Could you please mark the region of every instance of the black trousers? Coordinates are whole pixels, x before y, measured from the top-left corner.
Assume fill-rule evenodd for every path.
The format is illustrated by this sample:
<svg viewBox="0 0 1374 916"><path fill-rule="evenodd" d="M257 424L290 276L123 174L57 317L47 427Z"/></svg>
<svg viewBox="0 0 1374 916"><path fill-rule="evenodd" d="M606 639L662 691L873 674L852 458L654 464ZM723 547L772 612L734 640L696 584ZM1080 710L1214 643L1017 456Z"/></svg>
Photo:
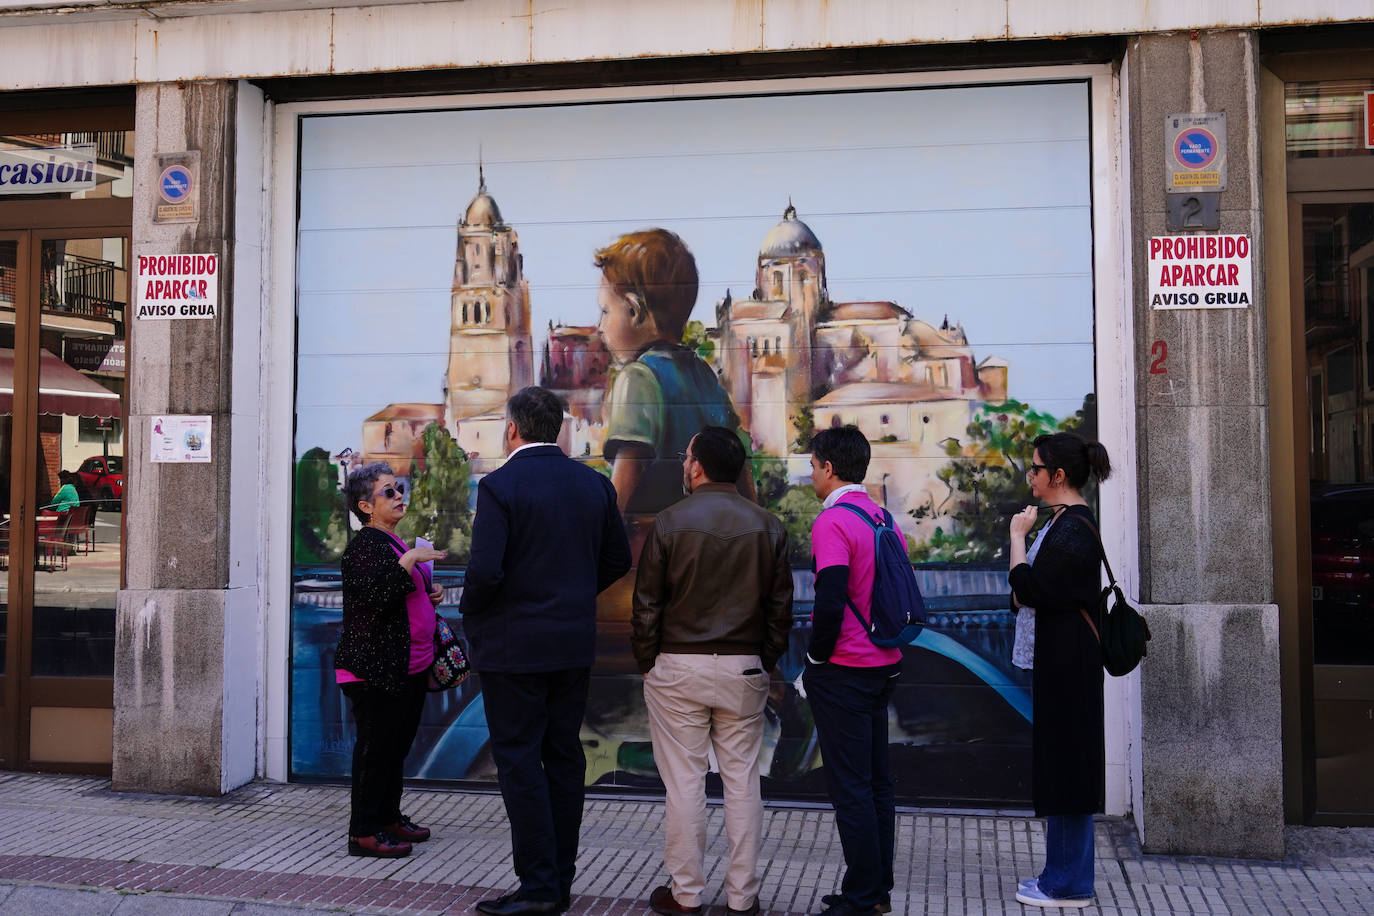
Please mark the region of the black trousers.
<svg viewBox="0 0 1374 916"><path fill-rule="evenodd" d="M513 859L521 896L530 900L555 902L569 894L573 882L583 808L586 763L580 732L588 697L590 668L516 674L479 671L493 757L511 830Z"/></svg>
<svg viewBox="0 0 1374 916"><path fill-rule="evenodd" d="M888 901L894 884L895 794L891 773L888 739L888 704L896 682L896 666L868 668L807 664L802 681L816 727L823 758L828 793L832 801L846 867L839 891L860 911Z"/></svg>
<svg viewBox="0 0 1374 916"><path fill-rule="evenodd" d="M361 682L345 683L341 688L350 701L357 732L353 749L350 836L369 836L400 819L400 803L403 786L403 767L417 731L426 695L428 672L408 676L404 692L398 695L387 694Z"/></svg>

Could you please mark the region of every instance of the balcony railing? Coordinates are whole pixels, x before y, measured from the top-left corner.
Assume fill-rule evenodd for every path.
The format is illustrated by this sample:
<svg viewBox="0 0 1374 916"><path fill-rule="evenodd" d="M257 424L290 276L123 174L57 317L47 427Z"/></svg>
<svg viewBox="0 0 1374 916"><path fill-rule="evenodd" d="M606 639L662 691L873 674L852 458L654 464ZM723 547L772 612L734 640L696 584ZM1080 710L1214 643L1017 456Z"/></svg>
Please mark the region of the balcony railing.
<svg viewBox="0 0 1374 916"><path fill-rule="evenodd" d="M43 311L111 320L122 326L124 318L124 302L115 293L122 292L127 281L124 270L110 262L66 253L60 260L44 251L40 304Z"/></svg>

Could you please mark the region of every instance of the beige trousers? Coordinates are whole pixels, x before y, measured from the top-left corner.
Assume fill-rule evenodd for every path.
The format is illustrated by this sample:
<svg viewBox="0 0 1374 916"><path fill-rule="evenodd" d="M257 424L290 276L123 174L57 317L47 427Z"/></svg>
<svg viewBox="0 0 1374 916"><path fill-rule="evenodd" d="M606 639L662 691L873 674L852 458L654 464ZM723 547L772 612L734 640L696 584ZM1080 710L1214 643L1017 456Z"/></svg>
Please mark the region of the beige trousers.
<svg viewBox="0 0 1374 916"><path fill-rule="evenodd" d="M700 905L705 888L706 808L705 780L710 749L714 751L723 784L725 829L731 857L724 884L729 907L738 909L751 907L761 887L757 872L762 830L762 810L759 763L769 682L768 673L744 674L748 670L762 671L758 655L660 654L644 681L655 763L666 788L665 823L665 863L675 901L689 907Z"/></svg>

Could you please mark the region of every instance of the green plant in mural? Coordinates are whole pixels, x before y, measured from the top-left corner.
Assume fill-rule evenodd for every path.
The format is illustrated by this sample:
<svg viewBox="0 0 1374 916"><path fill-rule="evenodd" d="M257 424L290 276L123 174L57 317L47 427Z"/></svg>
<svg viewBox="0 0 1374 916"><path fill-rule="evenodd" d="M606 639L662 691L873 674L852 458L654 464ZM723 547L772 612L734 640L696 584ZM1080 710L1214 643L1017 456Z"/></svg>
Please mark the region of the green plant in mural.
<svg viewBox="0 0 1374 916"><path fill-rule="evenodd" d="M448 551L448 563L464 564L469 559L471 538L471 515L468 504L471 466L468 456L445 427L431 422L422 432L423 465L418 461L412 461L410 502L405 515L397 526L397 534L407 541L423 536L439 549Z"/></svg>
<svg viewBox="0 0 1374 916"><path fill-rule="evenodd" d="M329 452L316 446L305 452L297 463L295 474L294 550L294 562L305 564L336 562L348 541L349 530L344 498L339 488L338 467L330 461Z"/></svg>
<svg viewBox="0 0 1374 916"><path fill-rule="evenodd" d="M815 431L814 426L814 407L807 405L798 408L792 418L793 425L798 434L793 443L793 450L798 453L809 453L811 447L810 443Z"/></svg>
<svg viewBox="0 0 1374 916"><path fill-rule="evenodd" d="M778 502L776 513L784 523L788 538L790 559L794 567L810 568L812 560L811 553L811 527L822 508L822 503L816 496L810 484L790 487Z"/></svg>
<svg viewBox="0 0 1374 916"><path fill-rule="evenodd" d="M1031 492L1025 476L1033 457L1035 437L1043 434L1074 429L1090 436L1096 431L1095 399L1090 393L1079 411L1062 422L1021 402L1010 400L1001 404L983 404L967 427L965 439L950 439L944 444L951 461L935 473L946 489L944 497L909 511L914 519L947 518L951 524L938 526L929 539L909 545L909 554L915 562L987 562L1004 558L1007 541L1007 525L1010 514L1031 502Z"/></svg>
<svg viewBox="0 0 1374 916"><path fill-rule="evenodd" d="M708 363L712 361L716 347L715 342L707 336L707 330L703 322L691 319L685 326L682 339L682 345L688 349L693 350L699 356Z"/></svg>
<svg viewBox="0 0 1374 916"><path fill-rule="evenodd" d="M757 451L751 459L753 476L758 504L772 512L777 513L780 501L788 490L789 483L786 465L783 460L764 451Z"/></svg>

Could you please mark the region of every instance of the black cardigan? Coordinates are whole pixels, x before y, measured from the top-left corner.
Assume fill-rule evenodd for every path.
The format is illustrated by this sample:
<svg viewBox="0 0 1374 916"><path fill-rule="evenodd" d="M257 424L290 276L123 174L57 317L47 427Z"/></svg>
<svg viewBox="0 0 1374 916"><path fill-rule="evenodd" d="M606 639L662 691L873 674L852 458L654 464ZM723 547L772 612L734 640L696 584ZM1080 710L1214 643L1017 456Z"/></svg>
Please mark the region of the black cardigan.
<svg viewBox="0 0 1374 916"><path fill-rule="evenodd" d="M1093 813L1102 811L1104 792L1103 673L1100 644L1079 609L1086 609L1100 633L1100 543L1089 524L1094 517L1086 507L1072 506L1064 510L1047 533L1033 565L1021 564L1010 571L1009 581L1019 602L1036 610L1033 698L1032 798L1037 816Z"/></svg>
<svg viewBox="0 0 1374 916"><path fill-rule="evenodd" d="M336 667L344 669L385 693L396 695L403 692L409 666L410 628L407 610L407 596L416 589L412 575L401 566L391 537L375 528L365 527L351 540L342 557L343 603L342 629L335 659Z"/></svg>

